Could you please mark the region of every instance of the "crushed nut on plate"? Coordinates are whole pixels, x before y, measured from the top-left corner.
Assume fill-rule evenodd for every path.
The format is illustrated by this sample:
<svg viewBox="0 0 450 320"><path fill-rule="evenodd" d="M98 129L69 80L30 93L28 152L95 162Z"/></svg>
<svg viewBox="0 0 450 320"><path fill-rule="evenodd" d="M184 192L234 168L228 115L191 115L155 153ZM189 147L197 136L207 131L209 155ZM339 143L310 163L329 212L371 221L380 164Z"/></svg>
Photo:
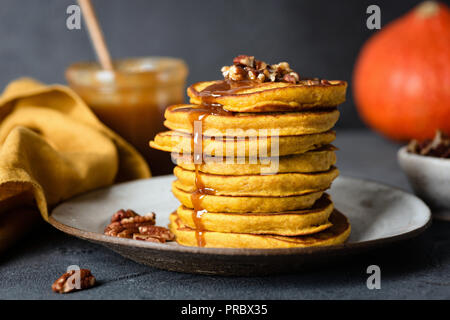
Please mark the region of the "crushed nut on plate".
<svg viewBox="0 0 450 320"><path fill-rule="evenodd" d="M247 80L251 80L259 82L286 82L295 84L300 82L300 75L292 70L287 62L282 62L277 64L269 65L261 60L256 60L254 56L240 55L233 59L233 66L224 66L221 70L225 79L236 81Z"/></svg>
<svg viewBox="0 0 450 320"><path fill-rule="evenodd" d="M116 222L120 221L125 218L128 218L137 216L137 213L130 209L126 210L121 209L114 214L111 219L111 222Z"/></svg>
<svg viewBox="0 0 450 320"><path fill-rule="evenodd" d="M164 243L167 241L173 241L175 237L173 233L168 229L164 227L155 226L156 216L153 212L143 216L130 209L126 210L121 209L114 214L111 219L111 223L105 228L104 233L105 235L124 238L146 241Z"/></svg>
<svg viewBox="0 0 450 320"><path fill-rule="evenodd" d="M52 291L59 293L67 293L80 290L86 289L94 286L96 281L95 277L91 273L90 269L82 269L78 270L71 270L65 273L52 284ZM77 279L77 272L79 272L79 279Z"/></svg>

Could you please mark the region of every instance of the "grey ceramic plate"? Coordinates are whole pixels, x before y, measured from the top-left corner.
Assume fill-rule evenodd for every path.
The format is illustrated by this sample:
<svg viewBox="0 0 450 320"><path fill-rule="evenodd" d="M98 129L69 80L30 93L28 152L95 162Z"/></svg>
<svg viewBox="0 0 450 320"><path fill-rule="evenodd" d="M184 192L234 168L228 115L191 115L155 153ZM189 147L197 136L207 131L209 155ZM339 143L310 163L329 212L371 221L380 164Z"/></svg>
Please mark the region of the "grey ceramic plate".
<svg viewBox="0 0 450 320"><path fill-rule="evenodd" d="M346 244L334 246L309 248L271 249L226 249L187 247L174 243L160 244L106 236L102 233L112 214L121 208L130 208L140 213L156 212L158 225L167 225L169 215L179 204L169 190L174 176L165 176L144 180L140 180L117 185L85 194L62 204L53 210L49 221L55 227L69 234L104 245L120 254L137 262L156 267L175 271L208 274L239 275L257 275L292 271L313 264L329 262L333 258L354 253L391 242L412 237L423 231L430 223L430 210L419 198L400 190L374 182L346 177L340 177L334 182L330 192L337 208L348 217L352 225L352 233Z"/></svg>

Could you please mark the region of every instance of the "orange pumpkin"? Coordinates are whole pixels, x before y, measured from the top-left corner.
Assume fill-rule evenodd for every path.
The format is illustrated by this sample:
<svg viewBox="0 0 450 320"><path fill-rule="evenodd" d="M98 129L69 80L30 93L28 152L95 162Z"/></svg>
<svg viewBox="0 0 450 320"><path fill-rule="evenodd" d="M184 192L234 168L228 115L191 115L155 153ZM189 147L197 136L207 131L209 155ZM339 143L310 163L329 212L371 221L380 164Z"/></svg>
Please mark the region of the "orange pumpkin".
<svg viewBox="0 0 450 320"><path fill-rule="evenodd" d="M353 81L354 97L360 114L365 122L376 130L393 139L400 140L432 138L438 128L450 135L450 10L446 5L427 0L409 13L384 27L371 38L364 46L358 58L355 68Z"/></svg>

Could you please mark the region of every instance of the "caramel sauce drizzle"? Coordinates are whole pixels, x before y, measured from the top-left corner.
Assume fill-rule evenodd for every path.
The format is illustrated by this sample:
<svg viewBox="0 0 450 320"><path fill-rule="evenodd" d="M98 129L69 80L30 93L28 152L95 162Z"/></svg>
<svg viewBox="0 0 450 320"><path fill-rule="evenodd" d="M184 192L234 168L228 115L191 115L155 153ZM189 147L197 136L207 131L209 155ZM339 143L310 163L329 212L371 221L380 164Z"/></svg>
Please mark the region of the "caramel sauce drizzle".
<svg viewBox="0 0 450 320"><path fill-rule="evenodd" d="M202 105L195 107L184 107L172 109L175 112L188 112L189 119L193 132L193 136L191 142L191 150L193 153L193 157L195 169L195 191L191 193L191 201L193 205L193 210L192 217L195 227L195 235L198 247L204 247L206 244L204 235L205 229L202 220L202 216L206 211L202 205L203 198L207 195L215 195L216 191L209 187L205 186L204 182L202 181L199 168L204 163L203 152L203 125L206 118L211 115L233 115L234 113L223 109L222 105L213 102L213 98L222 95L232 94L237 91L244 88L250 88L256 85L254 81L232 81L224 80L209 86L200 92L202 99ZM197 121L201 121L201 126L195 125Z"/></svg>
<svg viewBox="0 0 450 320"><path fill-rule="evenodd" d="M202 98L202 100L208 104L212 104L215 97L217 97L234 94L241 90L253 88L262 85L262 83L250 80L232 81L234 80L222 80L216 82L209 86L203 89L199 94Z"/></svg>
<svg viewBox="0 0 450 320"><path fill-rule="evenodd" d="M195 226L195 234L198 246L202 247L206 245L204 234L205 230L204 226L202 222L202 215L207 211L202 207L202 202L203 198L207 195L215 195L215 190L211 188L207 188L204 184L199 173L199 164L195 164L195 183L196 189L191 195L191 201L193 205L194 209L192 214L192 218Z"/></svg>

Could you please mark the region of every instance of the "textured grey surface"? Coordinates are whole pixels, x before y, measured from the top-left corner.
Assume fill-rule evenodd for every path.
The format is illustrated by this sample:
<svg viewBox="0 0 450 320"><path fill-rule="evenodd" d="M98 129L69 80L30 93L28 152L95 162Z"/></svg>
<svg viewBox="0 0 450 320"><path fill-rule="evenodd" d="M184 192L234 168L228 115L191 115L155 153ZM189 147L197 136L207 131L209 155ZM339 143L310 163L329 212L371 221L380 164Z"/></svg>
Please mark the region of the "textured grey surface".
<svg viewBox="0 0 450 320"><path fill-rule="evenodd" d="M134 263L103 247L70 237L48 226L42 227L0 258L0 298L53 299L262 299L450 299L450 223L435 221L425 233L414 239L358 255L349 257L340 262L292 274L264 277L225 277L203 276L175 273L154 269ZM368 131L342 131L338 132L337 146L341 149L338 153L338 164L342 174L372 179L409 190L406 179L396 162L396 152L399 147ZM51 283L72 264L91 269L100 284L92 289L66 295L53 294L50 289ZM366 286L366 268L374 263L381 268L381 290L368 290Z"/></svg>

